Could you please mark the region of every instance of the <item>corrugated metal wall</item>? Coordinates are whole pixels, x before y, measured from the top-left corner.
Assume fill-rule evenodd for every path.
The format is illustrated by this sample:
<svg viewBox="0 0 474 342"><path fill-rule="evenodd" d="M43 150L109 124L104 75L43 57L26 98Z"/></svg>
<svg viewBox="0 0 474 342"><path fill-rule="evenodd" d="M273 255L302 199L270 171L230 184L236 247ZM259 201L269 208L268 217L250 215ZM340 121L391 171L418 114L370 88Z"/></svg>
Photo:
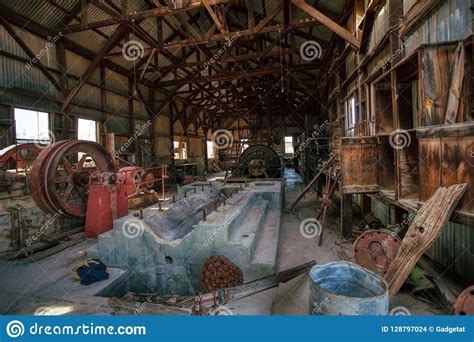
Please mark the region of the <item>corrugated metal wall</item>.
<svg viewBox="0 0 474 342"><path fill-rule="evenodd" d="M472 33L471 13L470 6L470 1L462 0L445 0L436 10L431 13L414 29L404 37L411 37L415 38L412 44L407 45L406 50L406 55L409 55L421 45L429 43L439 43L467 39Z"/></svg>

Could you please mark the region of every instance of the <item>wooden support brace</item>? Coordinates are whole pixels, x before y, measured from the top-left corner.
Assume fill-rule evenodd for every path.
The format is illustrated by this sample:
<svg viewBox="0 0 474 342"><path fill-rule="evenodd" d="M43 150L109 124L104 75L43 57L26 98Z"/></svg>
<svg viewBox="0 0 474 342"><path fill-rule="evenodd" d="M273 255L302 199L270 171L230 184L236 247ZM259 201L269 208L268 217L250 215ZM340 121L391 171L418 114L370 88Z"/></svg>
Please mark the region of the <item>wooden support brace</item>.
<svg viewBox="0 0 474 342"><path fill-rule="evenodd" d="M303 0L292 0L292 3L318 21L330 30L348 42L357 49L361 48L360 47L360 41L346 29L335 22L313 7L307 3Z"/></svg>

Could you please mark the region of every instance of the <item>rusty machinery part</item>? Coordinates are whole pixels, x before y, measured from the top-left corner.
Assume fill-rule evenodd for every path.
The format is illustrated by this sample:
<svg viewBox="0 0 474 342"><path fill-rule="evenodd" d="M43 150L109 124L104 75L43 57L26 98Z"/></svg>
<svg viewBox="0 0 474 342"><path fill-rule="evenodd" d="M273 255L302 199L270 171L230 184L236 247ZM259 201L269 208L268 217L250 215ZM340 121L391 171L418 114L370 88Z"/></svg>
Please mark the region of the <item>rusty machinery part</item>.
<svg viewBox="0 0 474 342"><path fill-rule="evenodd" d="M11 161L15 161L18 169L26 170L31 168L34 162L37 158L42 149L38 144L32 143L24 143L26 144L12 145L0 150L0 168L2 168Z"/></svg>
<svg viewBox="0 0 474 342"><path fill-rule="evenodd" d="M143 168L135 166L129 166L122 168L118 171L119 179L125 182L127 191L127 196L131 196L133 195L153 188L155 183L155 177L152 172L148 172Z"/></svg>
<svg viewBox="0 0 474 342"><path fill-rule="evenodd" d="M249 147L242 152L233 171L233 175L255 178L281 178L281 159L275 150L268 146L260 144Z"/></svg>
<svg viewBox="0 0 474 342"><path fill-rule="evenodd" d="M454 310L456 315L474 315L474 285L472 285L464 290L458 297L455 304L454 305Z"/></svg>
<svg viewBox="0 0 474 342"><path fill-rule="evenodd" d="M202 284L204 289L210 291L214 291L243 284L243 275L242 270L225 257L223 256L213 256L207 259L202 269Z"/></svg>
<svg viewBox="0 0 474 342"><path fill-rule="evenodd" d="M368 269L380 274L384 274L388 269L391 263L396 257L401 244L400 240L395 236L386 230L368 230L358 237L353 246L353 252L356 263Z"/></svg>
<svg viewBox="0 0 474 342"><path fill-rule="evenodd" d="M103 146L94 142L73 140L66 140L55 143L41 152L33 165L32 172L30 178L32 197L42 210L54 214L59 213L71 217L85 217L87 208L88 191L91 174L95 172L116 172L112 157Z"/></svg>

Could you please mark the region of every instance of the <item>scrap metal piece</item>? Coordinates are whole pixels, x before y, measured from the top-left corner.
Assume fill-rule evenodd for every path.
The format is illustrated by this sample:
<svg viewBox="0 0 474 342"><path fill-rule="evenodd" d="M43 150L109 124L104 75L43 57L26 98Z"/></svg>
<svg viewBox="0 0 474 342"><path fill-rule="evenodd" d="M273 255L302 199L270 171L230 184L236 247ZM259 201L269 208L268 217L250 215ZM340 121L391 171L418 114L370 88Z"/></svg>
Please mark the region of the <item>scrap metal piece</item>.
<svg viewBox="0 0 474 342"><path fill-rule="evenodd" d="M464 290L458 297L456 302L454 305L454 310L456 315L474 315L474 285L472 285Z"/></svg>
<svg viewBox="0 0 474 342"><path fill-rule="evenodd" d="M206 260L202 270L202 283L205 290L214 291L243 284L243 273L241 269L224 256L221 255L217 256L213 256Z"/></svg>
<svg viewBox="0 0 474 342"><path fill-rule="evenodd" d="M360 235L355 242L353 246L353 252L356 263L368 269L383 275L388 269L391 263L396 257L401 244L401 241L387 230L369 230Z"/></svg>

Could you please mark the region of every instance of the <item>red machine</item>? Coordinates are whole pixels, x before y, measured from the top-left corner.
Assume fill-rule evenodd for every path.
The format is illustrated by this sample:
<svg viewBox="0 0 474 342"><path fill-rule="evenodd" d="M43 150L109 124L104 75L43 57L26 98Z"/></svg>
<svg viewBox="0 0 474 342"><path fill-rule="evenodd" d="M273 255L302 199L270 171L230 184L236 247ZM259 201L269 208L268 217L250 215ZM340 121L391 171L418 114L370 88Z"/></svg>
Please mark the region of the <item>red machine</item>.
<svg viewBox="0 0 474 342"><path fill-rule="evenodd" d="M98 172L91 175L90 179L86 219L85 232L86 236L95 238L101 234L113 228L113 221L118 218L128 215L128 203L126 186L124 182L118 182L117 177L115 173L107 172L102 173Z"/></svg>

